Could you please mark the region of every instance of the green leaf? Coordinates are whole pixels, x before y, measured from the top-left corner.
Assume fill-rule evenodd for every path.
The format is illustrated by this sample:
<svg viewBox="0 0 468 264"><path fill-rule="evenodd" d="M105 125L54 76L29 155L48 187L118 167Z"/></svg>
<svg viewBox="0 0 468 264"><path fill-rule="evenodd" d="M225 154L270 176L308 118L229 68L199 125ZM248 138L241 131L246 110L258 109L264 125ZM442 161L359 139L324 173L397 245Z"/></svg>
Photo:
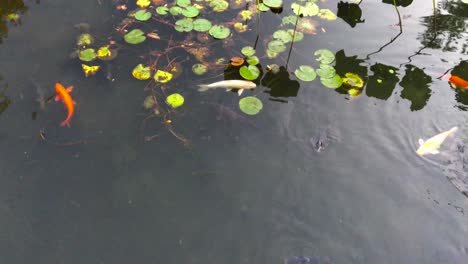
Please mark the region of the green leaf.
<svg viewBox="0 0 468 264"><path fill-rule="evenodd" d="M298 79L302 80L303 81L311 81L315 80L316 76L316 74L313 68L309 66L305 65L301 65L298 69L296 69L294 73Z"/></svg>
<svg viewBox="0 0 468 264"><path fill-rule="evenodd" d="M192 6L190 6L182 10L182 15L184 15L184 16L189 18L193 18L199 15L200 12L199 9L196 8Z"/></svg>
<svg viewBox="0 0 468 264"><path fill-rule="evenodd" d="M187 18L183 18L175 22L175 30L179 31L180 32L190 32L193 28L193 22L192 20Z"/></svg>
<svg viewBox="0 0 468 264"><path fill-rule="evenodd" d="M286 50L286 46L285 45L282 41L278 40L273 40L268 43L268 50L273 52L276 53L280 53L285 51Z"/></svg>
<svg viewBox="0 0 468 264"><path fill-rule="evenodd" d="M287 43L291 41L292 41L292 35L291 35L285 30L278 30L273 33L273 38L274 38L283 42L283 43Z"/></svg>
<svg viewBox="0 0 468 264"><path fill-rule="evenodd" d="M334 62L335 60L335 54L331 51L327 49L318 49L320 50L315 51L314 55L319 57L315 59L323 64L330 64Z"/></svg>
<svg viewBox="0 0 468 264"><path fill-rule="evenodd" d="M139 29L133 29L133 30L127 33L124 37L125 41L130 44L138 44L143 42L146 38L143 31Z"/></svg>
<svg viewBox="0 0 468 264"><path fill-rule="evenodd" d="M318 14L319 17L326 20L336 20L337 18L337 16L329 9L320 9L319 13Z"/></svg>
<svg viewBox="0 0 468 264"><path fill-rule="evenodd" d="M170 8L169 11L172 14L170 15L176 16L181 14L182 12L182 8L178 6L174 6Z"/></svg>
<svg viewBox="0 0 468 264"><path fill-rule="evenodd" d="M321 78L320 80L322 84L328 88L334 89L339 88L342 84L342 79L339 75L335 75L331 78Z"/></svg>
<svg viewBox="0 0 468 264"><path fill-rule="evenodd" d="M137 11L134 16L136 17L134 18L140 21L146 21L150 19L152 15L152 14L145 9L144 9Z"/></svg>
<svg viewBox="0 0 468 264"><path fill-rule="evenodd" d="M328 64L320 64L320 68L316 70L317 75L321 77L322 78L331 78L335 76L336 75L336 71L333 66L332 66Z"/></svg>
<svg viewBox="0 0 468 264"><path fill-rule="evenodd" d="M198 19L196 19L193 23L193 29L199 32L205 32L209 30L212 26L212 24L209 20L201 18Z"/></svg>
<svg viewBox="0 0 468 264"><path fill-rule="evenodd" d="M213 8L213 11L218 12L222 12L226 10L229 6L229 3L227 1L223 0L212 0L209 5Z"/></svg>
<svg viewBox="0 0 468 264"><path fill-rule="evenodd" d="M195 64L192 66L192 70L195 74L199 75L203 75L207 70L207 66L197 63L199 64Z"/></svg>
<svg viewBox="0 0 468 264"><path fill-rule="evenodd" d="M156 8L156 13L160 15L167 15L169 11L169 8L166 6L160 6Z"/></svg>
<svg viewBox="0 0 468 264"><path fill-rule="evenodd" d="M362 89L364 85L364 82L360 76L354 73L346 73L345 76L346 77L341 79L343 79L343 83L356 89Z"/></svg>
<svg viewBox="0 0 468 264"><path fill-rule="evenodd" d="M246 46L242 48L241 53L246 56L253 56L255 53L255 49L253 47L249 46Z"/></svg>
<svg viewBox="0 0 468 264"><path fill-rule="evenodd" d="M267 49L266 53L268 58L272 59L277 57L277 56L280 54L271 50Z"/></svg>
<svg viewBox="0 0 468 264"><path fill-rule="evenodd" d="M88 46L93 44L94 42L94 38L89 34L87 33L85 33L78 36L77 41L77 46Z"/></svg>
<svg viewBox="0 0 468 264"><path fill-rule="evenodd" d="M223 39L228 38L231 32L230 29L221 25L214 25L214 27L213 25L209 31L209 34L213 37L217 39Z"/></svg>
<svg viewBox="0 0 468 264"><path fill-rule="evenodd" d="M87 49L83 50L82 49L79 53L79 59L83 61L88 62L93 61L96 57L96 53L94 49L90 48Z"/></svg>
<svg viewBox="0 0 468 264"><path fill-rule="evenodd" d="M132 73L133 77L139 80L146 80L150 78L151 76L151 71L150 67L146 67L142 64L138 64L133 70Z"/></svg>
<svg viewBox="0 0 468 264"><path fill-rule="evenodd" d="M247 66L242 66L239 70L240 75L245 79L248 80L254 80L258 78L259 77L260 71L257 66L251 65Z"/></svg>
<svg viewBox="0 0 468 264"><path fill-rule="evenodd" d="M270 10L270 8L266 5L264 3L260 3L258 6L258 10L262 12L266 12Z"/></svg>
<svg viewBox="0 0 468 264"><path fill-rule="evenodd" d="M286 16L282 18L282 24L280 25L293 25L293 27L296 23L296 19L297 21L298 17L293 15L289 15L291 16Z"/></svg>
<svg viewBox="0 0 468 264"><path fill-rule="evenodd" d="M256 56L250 56L249 58L248 56L246 60L249 65L257 65L259 62L259 58Z"/></svg>
<svg viewBox="0 0 468 264"><path fill-rule="evenodd" d="M259 113L263 108L263 104L257 97L249 96L247 97L245 97L239 100L239 106L240 110L246 114L251 115L255 115Z"/></svg>
<svg viewBox="0 0 468 264"><path fill-rule="evenodd" d="M293 29L288 29L287 31L289 35L290 34L292 40L293 38L293 42L298 42L303 40L304 36L303 32L297 31L295 33ZM294 38L293 36L294 34Z"/></svg>
<svg viewBox="0 0 468 264"><path fill-rule="evenodd" d="M176 93L169 95L166 99L166 103L173 108L176 108L182 106L184 103L184 97L178 93Z"/></svg>
<svg viewBox="0 0 468 264"><path fill-rule="evenodd" d="M190 5L191 5L191 1L189 0L177 0L176 3L178 6L182 7L186 7Z"/></svg>
<svg viewBox="0 0 468 264"><path fill-rule="evenodd" d="M283 1L281 0L263 0L263 3L267 6L268 6L272 8L281 8L283 4Z"/></svg>
<svg viewBox="0 0 468 264"><path fill-rule="evenodd" d="M292 3L291 6L292 9L295 14L299 16L314 16L318 14L319 12L319 8L317 5L317 4L310 2L306 2L304 6L300 5L296 3Z"/></svg>

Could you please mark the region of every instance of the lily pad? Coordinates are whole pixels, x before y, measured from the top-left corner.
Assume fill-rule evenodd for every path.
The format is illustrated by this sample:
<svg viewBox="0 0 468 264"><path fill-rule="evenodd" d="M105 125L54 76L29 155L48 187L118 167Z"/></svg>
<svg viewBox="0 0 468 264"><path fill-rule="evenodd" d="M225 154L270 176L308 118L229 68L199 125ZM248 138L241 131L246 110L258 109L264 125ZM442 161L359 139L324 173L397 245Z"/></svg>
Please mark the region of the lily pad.
<svg viewBox="0 0 468 264"><path fill-rule="evenodd" d="M125 41L130 44L137 44L141 43L146 40L146 36L145 36L143 31L139 29L133 29L133 30L127 33L124 37Z"/></svg>
<svg viewBox="0 0 468 264"><path fill-rule="evenodd" d="M312 67L306 65L302 65L297 69L296 69L294 73L297 78L303 81L311 81L315 80L316 76L316 72L315 71Z"/></svg>
<svg viewBox="0 0 468 264"><path fill-rule="evenodd" d="M284 42L283 42L279 40L273 40L268 43L268 50L273 52L276 53L280 53L285 51L286 50L286 46L285 46Z"/></svg>
<svg viewBox="0 0 468 264"><path fill-rule="evenodd" d="M95 57L97 56L95 50L91 48L87 48L89 49L81 50L79 53L79 59L83 61L88 62L92 61L97 58Z"/></svg>
<svg viewBox="0 0 468 264"><path fill-rule="evenodd" d="M253 47L249 46L246 46L242 48L241 53L246 56L253 56L255 53L255 49Z"/></svg>
<svg viewBox="0 0 468 264"><path fill-rule="evenodd" d="M193 23L193 29L199 32L205 32L209 30L212 26L212 24L209 20L201 18L194 20Z"/></svg>
<svg viewBox="0 0 468 264"><path fill-rule="evenodd" d="M88 46L93 44L94 42L94 38L89 34L87 33L85 33L78 36L77 41L77 46Z"/></svg>
<svg viewBox="0 0 468 264"><path fill-rule="evenodd" d="M278 30L273 33L273 38L277 39L283 42L283 43L287 43L291 41L292 41L292 35L291 35L285 30Z"/></svg>
<svg viewBox="0 0 468 264"><path fill-rule="evenodd" d="M239 16L243 19L241 20L248 20L252 19L252 15L253 15L252 11L248 10L243 10L239 12Z"/></svg>
<svg viewBox="0 0 468 264"><path fill-rule="evenodd" d="M241 66L245 62L244 58L240 57L232 57L230 60L231 65L234 66Z"/></svg>
<svg viewBox="0 0 468 264"><path fill-rule="evenodd" d="M339 88L342 84L343 83L342 79L339 75L335 75L331 78L320 78L321 83L328 88L334 89Z"/></svg>
<svg viewBox="0 0 468 264"><path fill-rule="evenodd" d="M352 73L346 73L345 76L345 78L343 78L343 83L356 89L362 89L364 85L364 82L360 76L356 74Z"/></svg>
<svg viewBox="0 0 468 264"><path fill-rule="evenodd" d="M169 8L166 6L160 6L156 8L156 13L160 15L167 15L169 12Z"/></svg>
<svg viewBox="0 0 468 264"><path fill-rule="evenodd" d="M190 5L191 5L191 1L189 0L177 0L176 3L178 6L182 7L186 7Z"/></svg>
<svg viewBox="0 0 468 264"><path fill-rule="evenodd" d="M262 12L266 12L270 10L270 8L266 5L264 3L260 3L258 6L258 10Z"/></svg>
<svg viewBox="0 0 468 264"><path fill-rule="evenodd" d="M188 18L193 18L199 15L200 11L196 7L190 6L189 6L182 10L182 15Z"/></svg>
<svg viewBox="0 0 468 264"><path fill-rule="evenodd" d="M315 59L323 64L330 64L335 61L335 54L331 51L327 49L320 49L316 51L315 51L314 55L319 57Z"/></svg>
<svg viewBox="0 0 468 264"><path fill-rule="evenodd" d="M320 9L319 13L317 15L321 18L327 20L336 20L337 18L337 16L329 9Z"/></svg>
<svg viewBox="0 0 468 264"><path fill-rule="evenodd" d="M239 100L239 106L240 110L246 114L251 115L255 115L259 113L263 108L263 104L257 97L249 96L247 97L245 97Z"/></svg>
<svg viewBox="0 0 468 264"><path fill-rule="evenodd" d="M176 30L180 32L190 32L193 28L193 22L191 19L183 18L185 19L181 19L175 22L175 30Z"/></svg>
<svg viewBox="0 0 468 264"><path fill-rule="evenodd" d="M260 62L258 57L256 56L250 56L249 58L248 56L246 60L249 65L256 65Z"/></svg>
<svg viewBox="0 0 468 264"><path fill-rule="evenodd" d="M169 11L171 15L176 16L181 14L183 9L181 7L177 6L174 6L170 8Z"/></svg>
<svg viewBox="0 0 468 264"><path fill-rule="evenodd" d="M218 12L222 12L229 8L229 3L227 1L223 0L212 0L209 5L212 7L213 11Z"/></svg>
<svg viewBox="0 0 468 264"><path fill-rule="evenodd" d="M150 67L146 67L142 64L138 64L133 70L132 73L133 77L139 80L146 80L150 78L151 76L151 71Z"/></svg>
<svg viewBox="0 0 468 264"><path fill-rule="evenodd" d="M176 108L182 106L184 103L184 98L181 94L177 93L176 93L169 95L166 99L166 103L173 108Z"/></svg>
<svg viewBox="0 0 468 264"><path fill-rule="evenodd" d="M146 21L150 19L152 15L151 13L144 9L142 10L140 10L136 12L134 16L136 17L134 18L140 21Z"/></svg>
<svg viewBox="0 0 468 264"><path fill-rule="evenodd" d="M320 68L316 70L317 75L321 77L322 78L331 78L335 76L336 75L336 71L333 66L332 66L328 64L320 64Z"/></svg>
<svg viewBox="0 0 468 264"><path fill-rule="evenodd" d="M258 67L253 65L248 65L250 66L242 66L239 70L239 72L242 77L247 80L254 80L258 78L260 73L260 71Z"/></svg>
<svg viewBox="0 0 468 264"><path fill-rule="evenodd" d="M283 1L281 0L263 0L263 3L267 6L273 8L281 8L283 4Z"/></svg>
<svg viewBox="0 0 468 264"><path fill-rule="evenodd" d="M82 69L85 74L85 77L87 77L91 75L95 75L100 68L100 66L99 65L91 66L84 64L82 64Z"/></svg>
<svg viewBox="0 0 468 264"><path fill-rule="evenodd" d="M214 25L214 27L213 25L209 31L209 34L213 37L217 39L223 39L228 38L231 32L230 29L221 25Z"/></svg>
<svg viewBox="0 0 468 264"><path fill-rule="evenodd" d="M299 16L314 16L318 14L319 13L319 9L318 5L312 2L306 2L304 6L296 3L292 3L291 6L292 9L295 14Z"/></svg>
<svg viewBox="0 0 468 264"><path fill-rule="evenodd" d="M280 25L293 25L293 27L296 23L296 19L297 21L298 17L293 15L289 15L291 16L286 16L282 18L282 24Z"/></svg>
<svg viewBox="0 0 468 264"><path fill-rule="evenodd" d="M291 38L293 41L294 42L298 42L303 40L304 36L303 32L297 31L295 33L293 29L288 29L287 32L291 37Z"/></svg>
<svg viewBox="0 0 468 264"><path fill-rule="evenodd" d="M240 22L235 22L233 26L236 32L240 33L244 33L243 32L247 31L248 27L248 26Z"/></svg>
<svg viewBox="0 0 468 264"><path fill-rule="evenodd" d="M165 83L169 82L173 77L173 75L171 73L159 70L158 69L154 76L154 79L156 82Z"/></svg>
<svg viewBox="0 0 468 264"><path fill-rule="evenodd" d="M104 47L100 47L97 51L96 54L98 58L104 61L109 61L114 59L117 55L117 50L113 49L110 49L109 46L102 46Z"/></svg>
<svg viewBox="0 0 468 264"><path fill-rule="evenodd" d="M148 0L137 0L136 3L136 5L142 8L145 8L147 7L152 3Z"/></svg>
<svg viewBox="0 0 468 264"><path fill-rule="evenodd" d="M198 75L202 75L206 73L207 71L207 66L204 65L199 63L198 64L194 64L192 67L192 71L196 74Z"/></svg>

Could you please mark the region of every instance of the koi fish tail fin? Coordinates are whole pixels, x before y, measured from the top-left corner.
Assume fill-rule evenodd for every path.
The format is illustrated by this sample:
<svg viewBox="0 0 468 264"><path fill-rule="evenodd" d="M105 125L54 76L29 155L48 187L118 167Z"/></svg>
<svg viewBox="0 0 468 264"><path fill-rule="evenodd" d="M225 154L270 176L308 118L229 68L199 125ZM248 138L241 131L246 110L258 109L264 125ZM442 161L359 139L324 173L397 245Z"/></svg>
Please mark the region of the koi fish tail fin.
<svg viewBox="0 0 468 264"><path fill-rule="evenodd" d="M67 120L63 121L60 125L61 126L65 126L70 127L70 122Z"/></svg>
<svg viewBox="0 0 468 264"><path fill-rule="evenodd" d="M199 86L198 84L199 88L198 91L200 92L204 92L208 90L209 90L210 87L209 86L204 84L200 84Z"/></svg>
<svg viewBox="0 0 468 264"><path fill-rule="evenodd" d="M455 133L458 129L458 127L456 126L454 127L449 130L451 134Z"/></svg>

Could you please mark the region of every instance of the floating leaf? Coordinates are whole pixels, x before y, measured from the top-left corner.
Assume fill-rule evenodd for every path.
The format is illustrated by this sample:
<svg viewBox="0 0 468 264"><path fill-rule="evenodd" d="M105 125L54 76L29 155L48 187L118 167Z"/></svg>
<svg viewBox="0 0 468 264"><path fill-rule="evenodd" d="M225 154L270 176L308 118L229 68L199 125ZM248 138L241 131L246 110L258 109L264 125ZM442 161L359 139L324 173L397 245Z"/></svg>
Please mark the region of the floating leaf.
<svg viewBox="0 0 468 264"><path fill-rule="evenodd" d="M283 42L283 43L287 43L291 41L292 41L292 36L285 30L278 30L273 33L273 38L277 39Z"/></svg>
<svg viewBox="0 0 468 264"><path fill-rule="evenodd" d="M248 20L252 19L252 15L253 15L252 11L248 10L243 10L239 12L239 14L243 21L244 20Z"/></svg>
<svg viewBox="0 0 468 264"><path fill-rule="evenodd" d="M184 97L178 93L176 93L169 95L166 99L166 103L173 108L176 108L182 106L184 103Z"/></svg>
<svg viewBox="0 0 468 264"><path fill-rule="evenodd" d="M79 59L83 61L89 62L94 60L96 57L96 53L94 49L90 48L87 49L83 50L82 49L79 53Z"/></svg>
<svg viewBox="0 0 468 264"><path fill-rule="evenodd" d="M197 63L199 64L195 64L192 66L192 70L195 74L199 75L203 75L207 70L207 66Z"/></svg>
<svg viewBox="0 0 468 264"><path fill-rule="evenodd" d="M152 3L148 0L137 0L136 3L136 5L142 8L145 8L147 7Z"/></svg>
<svg viewBox="0 0 468 264"><path fill-rule="evenodd" d="M361 94L362 93L362 89L356 89L352 88L348 90L348 93L351 97L355 97Z"/></svg>
<svg viewBox="0 0 468 264"><path fill-rule="evenodd" d="M259 113L263 108L263 104L257 97L249 96L247 97L245 97L239 100L239 106L240 110L246 114L251 115L255 115Z"/></svg>
<svg viewBox="0 0 468 264"><path fill-rule="evenodd" d="M364 85L364 82L360 76L356 74L352 73L346 73L345 76L345 78L343 78L343 83L352 87L353 88L358 89L362 89Z"/></svg>
<svg viewBox="0 0 468 264"><path fill-rule="evenodd" d="M170 81L173 77L173 75L171 73L159 70L158 69L154 76L154 80L161 83L166 83Z"/></svg>
<svg viewBox="0 0 468 264"><path fill-rule="evenodd" d="M320 80L322 84L328 88L334 89L339 88L342 84L342 79L339 75L335 75L331 78L321 78Z"/></svg>
<svg viewBox="0 0 468 264"><path fill-rule="evenodd" d="M317 30L318 22L309 18L304 18L300 20L297 25L297 31L300 31L307 34L311 34L313 35L317 34Z"/></svg>
<svg viewBox="0 0 468 264"><path fill-rule="evenodd" d="M133 70L132 73L133 77L139 80L146 80L150 78L151 76L151 71L150 67L146 67L142 64L138 64Z"/></svg>
<svg viewBox="0 0 468 264"><path fill-rule="evenodd" d="M189 0L177 0L176 3L178 6L183 7L189 7L187 6L191 5L191 1Z"/></svg>
<svg viewBox="0 0 468 264"><path fill-rule="evenodd" d="M235 31L239 33L243 33L243 32L247 31L248 27L249 26L242 24L244 23L239 22L236 22L234 25L234 27Z"/></svg>
<svg viewBox="0 0 468 264"><path fill-rule="evenodd" d="M231 33L230 29L221 25L213 25L209 31L209 34L213 37L217 39L223 39L227 38L230 34Z"/></svg>
<svg viewBox="0 0 468 264"><path fill-rule="evenodd" d="M127 33L124 37L125 41L130 44L138 44L143 42L146 38L143 31L139 29L133 29L133 30Z"/></svg>
<svg viewBox="0 0 468 264"><path fill-rule="evenodd" d="M136 17L134 18L140 21L146 21L150 19L152 15L151 13L144 9L142 10L140 10L136 12L134 16Z"/></svg>
<svg viewBox="0 0 468 264"><path fill-rule="evenodd" d="M205 32L209 30L212 26L212 24L209 20L201 18L194 20L193 23L193 29L199 32Z"/></svg>
<svg viewBox="0 0 468 264"><path fill-rule="evenodd" d="M199 9L196 8L192 6L189 6L182 10L182 15L188 18L193 18L199 15L200 12Z"/></svg>
<svg viewBox="0 0 468 264"><path fill-rule="evenodd" d="M302 65L297 69L296 69L294 73L298 79L302 80L303 81L311 81L315 80L316 76L315 70L311 67L306 65Z"/></svg>
<svg viewBox="0 0 468 264"><path fill-rule="evenodd" d="M147 110L154 108L157 104L157 102L155 96L151 95L150 95L146 97L143 103L143 107Z"/></svg>
<svg viewBox="0 0 468 264"><path fill-rule="evenodd" d="M310 2L306 2L304 6L300 5L296 3L292 3L291 6L292 9L295 14L299 16L314 16L318 14L319 12L319 8L317 4Z"/></svg>
<svg viewBox="0 0 468 264"><path fill-rule="evenodd" d="M179 31L180 32L190 32L193 28L193 23L191 19L183 18L185 19L181 19L175 22L175 30Z"/></svg>
<svg viewBox="0 0 468 264"><path fill-rule="evenodd" d="M253 65L248 65L250 66L242 66L239 70L239 72L242 77L247 80L254 80L258 78L260 73L260 71L258 67Z"/></svg>
<svg viewBox="0 0 468 264"><path fill-rule="evenodd" d="M335 54L331 51L327 49L320 49L316 51L315 51L314 55L319 57L315 59L323 64L331 64L335 59Z"/></svg>
<svg viewBox="0 0 468 264"><path fill-rule="evenodd" d="M317 75L318 75L322 78L331 78L335 76L336 75L336 71L333 66L332 66L328 64L320 64L320 68L316 70Z"/></svg>
<svg viewBox="0 0 468 264"><path fill-rule="evenodd" d="M304 34L303 33L298 31L294 32L294 30L292 29L288 29L287 32L291 37L292 40L293 38L293 42L298 42L303 40L304 36Z"/></svg>
<svg viewBox="0 0 468 264"><path fill-rule="evenodd" d="M246 46L242 48L241 53L246 56L253 56L255 53L255 49L253 47L249 46Z"/></svg>
<svg viewBox="0 0 468 264"><path fill-rule="evenodd" d="M244 63L244 59L240 57L232 57L230 61L231 61L231 65L234 66L240 66Z"/></svg>
<svg viewBox="0 0 468 264"><path fill-rule="evenodd" d="M213 8L213 11L218 12L222 12L226 10L229 6L229 3L227 1L221 0L212 0L209 5Z"/></svg>
<svg viewBox="0 0 468 264"><path fill-rule="evenodd" d="M286 16L282 18L282 24L280 25L293 25L293 27L296 23L296 20L299 19L297 16L291 15L290 16Z"/></svg>
<svg viewBox="0 0 468 264"><path fill-rule="evenodd" d="M271 50L267 49L266 53L268 58L272 59L277 57L277 56L280 54Z"/></svg>
<svg viewBox="0 0 468 264"><path fill-rule="evenodd" d="M283 4L283 1L281 0L263 0L263 3L267 6L273 8L281 8Z"/></svg>
<svg viewBox="0 0 468 264"><path fill-rule="evenodd" d="M246 60L249 65L257 65L259 62L259 58L256 56L251 56L246 58L248 59Z"/></svg>
<svg viewBox="0 0 468 264"><path fill-rule="evenodd" d="M321 18L327 20L336 20L337 18L337 16L329 9L320 9L319 13L317 15Z"/></svg>
<svg viewBox="0 0 468 264"><path fill-rule="evenodd" d="M225 63L226 60L223 58L218 58L215 62L216 65L226 64Z"/></svg>
<svg viewBox="0 0 468 264"><path fill-rule="evenodd" d="M82 64L82 69L86 77L90 76L91 75L95 75L96 73L100 68L101 67L97 65L95 66L91 66L84 64Z"/></svg>
<svg viewBox="0 0 468 264"><path fill-rule="evenodd" d="M167 15L169 11L169 8L166 6L160 6L156 8L156 13L160 15Z"/></svg>
<svg viewBox="0 0 468 264"><path fill-rule="evenodd" d="M79 35L77 39L77 46L88 46L93 44L94 43L94 39L90 34L86 33Z"/></svg>
<svg viewBox="0 0 468 264"><path fill-rule="evenodd" d="M270 8L266 5L264 3L260 3L258 6L258 10L262 12L266 12L270 10Z"/></svg>
<svg viewBox="0 0 468 264"><path fill-rule="evenodd" d="M176 16L181 14L183 9L181 7L177 6L174 6L170 8L169 11L172 14L170 15Z"/></svg>
<svg viewBox="0 0 468 264"><path fill-rule="evenodd" d="M279 40L273 40L268 43L268 50L273 52L276 53L280 53L285 51L286 50L286 46L285 46L284 42L283 42Z"/></svg>

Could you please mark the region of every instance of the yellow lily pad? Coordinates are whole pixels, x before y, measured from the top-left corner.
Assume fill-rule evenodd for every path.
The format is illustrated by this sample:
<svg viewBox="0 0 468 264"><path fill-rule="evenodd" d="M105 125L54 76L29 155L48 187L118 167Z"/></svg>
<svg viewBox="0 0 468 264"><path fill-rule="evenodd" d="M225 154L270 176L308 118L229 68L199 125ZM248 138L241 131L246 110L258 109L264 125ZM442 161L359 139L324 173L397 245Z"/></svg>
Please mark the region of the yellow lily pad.
<svg viewBox="0 0 468 264"><path fill-rule="evenodd" d="M145 8L147 7L152 3L148 0L137 0L136 3L136 5L142 8Z"/></svg>
<svg viewBox="0 0 468 264"><path fill-rule="evenodd" d="M151 76L151 71L150 67L146 67L142 64L139 64L133 69L132 74L136 79L141 80L146 80L150 78Z"/></svg>
<svg viewBox="0 0 468 264"><path fill-rule="evenodd" d="M82 64L82 69L86 77L87 77L91 75L95 75L96 73L100 68L100 66L99 65L91 66L84 64Z"/></svg>
<svg viewBox="0 0 468 264"><path fill-rule="evenodd" d="M181 95L177 93L176 93L169 95L166 99L166 103L173 108L176 108L182 106L184 103L184 97Z"/></svg>
<svg viewBox="0 0 468 264"><path fill-rule="evenodd" d="M173 77L173 73L172 75L171 73L159 70L157 70L156 74L154 76L154 80L161 83L166 83L170 81Z"/></svg>

